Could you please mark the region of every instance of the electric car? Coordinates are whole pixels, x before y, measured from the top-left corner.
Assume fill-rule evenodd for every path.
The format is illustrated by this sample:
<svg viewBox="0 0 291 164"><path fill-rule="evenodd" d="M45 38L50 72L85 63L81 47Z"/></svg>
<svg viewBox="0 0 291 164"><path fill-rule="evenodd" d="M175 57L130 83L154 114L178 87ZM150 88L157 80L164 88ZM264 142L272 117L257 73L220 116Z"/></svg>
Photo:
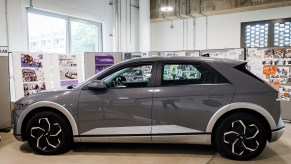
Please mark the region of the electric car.
<svg viewBox="0 0 291 164"><path fill-rule="evenodd" d="M279 92L264 81L249 72L246 68L246 62L233 60L202 57L150 57L127 60L114 65L95 75L79 85L66 90L40 92L22 98L16 102L13 112L14 126L14 136L21 141L27 141L31 148L40 154L60 154L68 151L74 142L118 142L141 143L175 143L198 144L213 144L222 156L237 160L249 160L257 156L264 150L267 141L273 142L279 139L284 131L284 124L281 118L280 102L276 100Z"/></svg>

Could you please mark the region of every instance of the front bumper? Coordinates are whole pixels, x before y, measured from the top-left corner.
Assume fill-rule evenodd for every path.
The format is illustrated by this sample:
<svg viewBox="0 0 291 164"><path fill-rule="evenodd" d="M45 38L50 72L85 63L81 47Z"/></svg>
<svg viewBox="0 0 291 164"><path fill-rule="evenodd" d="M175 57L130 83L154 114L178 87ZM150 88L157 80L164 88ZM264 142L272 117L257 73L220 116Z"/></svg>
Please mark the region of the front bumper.
<svg viewBox="0 0 291 164"><path fill-rule="evenodd" d="M285 126L283 121L282 118L280 118L278 124L277 123L277 128L271 131L271 137L270 142L274 142L278 140L283 134L285 130Z"/></svg>
<svg viewBox="0 0 291 164"><path fill-rule="evenodd" d="M15 110L15 108L12 112L13 124L13 129L14 137L19 141L23 141L21 134L20 135L21 129L19 129L17 128L18 122L20 116L23 111L21 110Z"/></svg>

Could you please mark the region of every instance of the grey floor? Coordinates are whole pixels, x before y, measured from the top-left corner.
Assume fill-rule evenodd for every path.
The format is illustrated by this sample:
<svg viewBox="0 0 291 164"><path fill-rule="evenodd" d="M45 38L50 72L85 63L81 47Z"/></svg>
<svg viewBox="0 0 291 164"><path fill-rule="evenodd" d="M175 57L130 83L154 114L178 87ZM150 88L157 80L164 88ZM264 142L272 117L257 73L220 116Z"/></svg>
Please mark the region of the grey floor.
<svg viewBox="0 0 291 164"><path fill-rule="evenodd" d="M86 163L93 163L136 164L180 164L197 163L201 164L206 163L221 163L225 164L236 163L265 163L263 164L272 163L291 163L291 124L286 123L286 129L284 134L280 140L274 143L268 144L266 148L262 154L254 160L245 162L232 161L221 157L211 146L195 145L146 144L75 144L73 149L69 152L65 154L56 156L48 156L38 155L33 152L27 143L18 142L14 138L11 133L0 133L2 140L0 143L0 163L3 164L15 163L19 164L44 163L51 163L55 164L60 163L79 163L77 164Z"/></svg>

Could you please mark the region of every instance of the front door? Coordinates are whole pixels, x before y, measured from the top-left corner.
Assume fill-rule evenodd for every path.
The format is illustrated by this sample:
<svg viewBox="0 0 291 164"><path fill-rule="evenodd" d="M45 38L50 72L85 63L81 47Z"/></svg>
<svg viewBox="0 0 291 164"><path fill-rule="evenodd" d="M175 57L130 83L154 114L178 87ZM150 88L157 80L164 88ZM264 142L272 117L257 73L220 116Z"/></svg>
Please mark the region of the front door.
<svg viewBox="0 0 291 164"><path fill-rule="evenodd" d="M156 78L157 82L157 86L154 88L153 105L153 115L152 140L158 142L189 142L186 136L192 134L191 139L195 139L195 135L205 134L206 128L209 121L212 116L217 110L230 103L235 89L233 85L231 84L217 72L204 63L161 63L159 67L159 71ZM179 135L183 136L180 141L176 140Z"/></svg>
<svg viewBox="0 0 291 164"><path fill-rule="evenodd" d="M91 90L85 87L83 89L80 93L78 114L79 118L79 132L81 137L98 137L102 136L106 137L129 136L147 136L148 141L150 141L151 124L151 114L154 78L153 74L154 66L151 62L147 64L135 65L120 68L98 80L103 80L107 85L107 90Z"/></svg>

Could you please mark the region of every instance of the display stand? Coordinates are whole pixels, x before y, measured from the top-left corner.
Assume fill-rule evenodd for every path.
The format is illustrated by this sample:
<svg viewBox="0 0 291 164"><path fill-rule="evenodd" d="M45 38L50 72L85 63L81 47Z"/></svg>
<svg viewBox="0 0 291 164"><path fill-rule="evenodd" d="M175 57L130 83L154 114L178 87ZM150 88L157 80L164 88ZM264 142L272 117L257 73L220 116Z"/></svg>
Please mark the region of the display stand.
<svg viewBox="0 0 291 164"><path fill-rule="evenodd" d="M82 56L81 55L63 54L52 54L52 63L57 63L52 68L53 88L60 89L66 89L76 85L81 82L84 81L83 70Z"/></svg>
<svg viewBox="0 0 291 164"><path fill-rule="evenodd" d="M126 60L131 59L143 57L143 53L141 52L123 52L122 55L122 60Z"/></svg>
<svg viewBox="0 0 291 164"><path fill-rule="evenodd" d="M15 99L16 101L24 96L30 95L44 90L49 90L53 88L51 73L51 54L41 53L19 52L12 52L13 68L14 75Z"/></svg>
<svg viewBox="0 0 291 164"><path fill-rule="evenodd" d="M272 85L279 90L278 101L281 101L282 117L284 119L291 120L291 72L290 74L291 68L291 47L271 47L267 48L251 48L247 49L247 53L248 69L257 76L261 78Z"/></svg>
<svg viewBox="0 0 291 164"><path fill-rule="evenodd" d="M235 59L233 60L245 60L245 49L243 48L236 49L234 48L230 48L228 49L215 49L205 50L201 50L201 55L209 54L209 57L216 58Z"/></svg>
<svg viewBox="0 0 291 164"><path fill-rule="evenodd" d="M1 68L0 75L1 79L0 92L0 130L6 129L11 127L11 115L10 104L11 100L10 100L9 73L9 61L7 47L0 47L1 48L1 52L4 52L3 49L6 49L5 53L1 53L0 56L0 62Z"/></svg>
<svg viewBox="0 0 291 164"><path fill-rule="evenodd" d="M85 75L85 79L87 79L92 76L106 68L110 67L110 66L119 62L122 60L122 53L118 52L85 52L84 55L84 63Z"/></svg>

